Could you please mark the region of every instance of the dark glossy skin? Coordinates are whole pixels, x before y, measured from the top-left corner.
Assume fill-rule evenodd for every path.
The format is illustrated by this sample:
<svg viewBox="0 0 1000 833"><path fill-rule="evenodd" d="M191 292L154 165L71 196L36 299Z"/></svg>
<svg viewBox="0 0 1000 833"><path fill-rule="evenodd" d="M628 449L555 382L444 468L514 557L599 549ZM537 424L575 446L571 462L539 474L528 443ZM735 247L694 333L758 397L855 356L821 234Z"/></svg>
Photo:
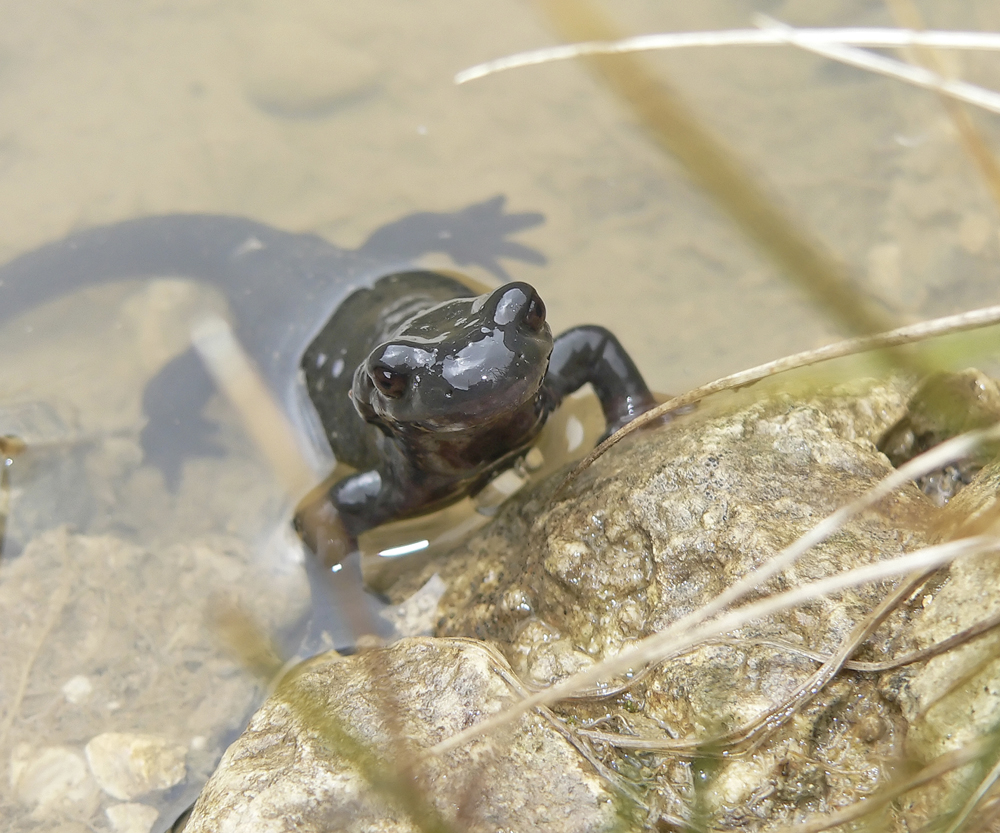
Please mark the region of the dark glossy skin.
<svg viewBox="0 0 1000 833"><path fill-rule="evenodd" d="M528 283L512 283L484 295L433 303L430 291L438 280L444 294L450 288L467 295L451 278L430 272L391 276L379 300L387 314L372 321L379 335L367 341L374 346L349 375L342 362L332 374L330 356L347 354L338 341L366 306L364 299L346 301L342 323L334 320L309 348L303 362L312 398L336 387L341 402L350 401L357 414L350 438L343 434L351 414L340 412L330 440L339 458L365 470L333 484L324 507L311 506L312 520L300 516L300 529L309 544L329 562L338 558L333 510L350 539L378 524L429 510L475 491L528 447L565 396L590 382L599 397L610 433L655 405L655 400L618 340L603 327L576 327L553 340L541 299ZM364 434L356 433L361 419L370 426Z"/></svg>
<svg viewBox="0 0 1000 833"><path fill-rule="evenodd" d="M81 231L17 257L0 268L0 323L71 292L98 284L154 277L185 277L217 288L226 298L235 335L254 361L301 437L303 450L320 477L330 468L330 449L298 377L299 363L308 345L349 296L390 272L408 267L417 257L430 252L445 252L458 264L475 264L503 279L506 275L499 262L500 257L544 263L541 254L508 238L512 234L543 221L537 213L507 214L500 196L452 213L415 213L380 228L357 250L342 249L316 235L286 232L246 218L204 214L180 214L146 217ZM201 415L215 388L197 355L191 349L174 359L146 386L142 405L148 421L141 438L146 462L159 467L171 489L179 483L182 463L189 457L221 454L214 437L215 425Z"/></svg>

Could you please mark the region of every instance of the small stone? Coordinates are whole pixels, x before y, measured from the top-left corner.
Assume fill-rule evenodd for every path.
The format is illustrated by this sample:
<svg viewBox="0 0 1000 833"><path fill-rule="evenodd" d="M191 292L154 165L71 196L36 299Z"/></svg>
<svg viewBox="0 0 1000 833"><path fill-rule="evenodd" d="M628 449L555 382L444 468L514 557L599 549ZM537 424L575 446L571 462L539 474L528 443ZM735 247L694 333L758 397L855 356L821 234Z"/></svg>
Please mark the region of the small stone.
<svg viewBox="0 0 1000 833"><path fill-rule="evenodd" d="M94 738L88 743L85 750L90 769L101 788L113 797L126 801L156 790L162 790L174 786L183 779L186 773L185 760L186 748L160 737L125 733L105 733Z"/></svg>
<svg viewBox="0 0 1000 833"><path fill-rule="evenodd" d="M253 718L242 736L229 748L195 806L184 833L216 833L223 830L280 833L324 833L331 830L368 830L383 833L411 833L416 829L407 818L378 797L347 750L323 739L316 725L341 726L390 766L402 764L418 775L426 804L455 828L472 833L543 830L547 833L587 833L611 829L621 808L605 777L542 714L526 714L500 734L475 739L439 756L418 757L416 753L518 700L508 683L511 669L492 649L469 640L417 639L343 658L329 653L312 659L287 678Z"/></svg>
<svg viewBox="0 0 1000 833"><path fill-rule="evenodd" d="M149 833L159 814L155 808L141 803L125 803L108 807L105 812L115 833Z"/></svg>
<svg viewBox="0 0 1000 833"><path fill-rule="evenodd" d="M66 747L45 747L33 755L24 745L20 745L11 760L11 781L18 799L23 803L37 805L41 810L56 804L74 803L84 800L94 791L93 784L89 779L86 766L80 754Z"/></svg>
<svg viewBox="0 0 1000 833"><path fill-rule="evenodd" d="M93 687L89 679L83 675L76 675L68 680L62 687L62 691L65 698L70 704L79 704L84 702L89 698L93 691Z"/></svg>

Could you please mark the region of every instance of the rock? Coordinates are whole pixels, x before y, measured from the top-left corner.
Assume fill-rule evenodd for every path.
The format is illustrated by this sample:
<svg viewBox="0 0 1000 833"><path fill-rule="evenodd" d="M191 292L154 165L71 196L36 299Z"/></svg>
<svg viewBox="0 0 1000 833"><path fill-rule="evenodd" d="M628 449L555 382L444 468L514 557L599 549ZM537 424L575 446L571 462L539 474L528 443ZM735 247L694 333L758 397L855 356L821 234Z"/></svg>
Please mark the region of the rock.
<svg viewBox="0 0 1000 833"><path fill-rule="evenodd" d="M897 702L908 726L904 753L912 765L926 765L939 756L962 751L997 729L1000 712L1000 632L995 629L924 662L897 670L882 680L883 693ZM936 576L916 601L921 614L913 619L907 635L914 648L927 648L1000 613L1000 560L993 552L958 560ZM1000 528L996 521L1000 486L1000 460L987 466L950 502L940 536L946 540L968 523L977 524L975 531L998 536ZM907 794L899 805L912 827L943 807L956 805L956 793L963 801L970 788L969 773L958 770L931 784L921 792Z"/></svg>
<svg viewBox="0 0 1000 833"><path fill-rule="evenodd" d="M139 803L124 803L110 806L106 810L106 815L115 833L149 833L160 814L154 807Z"/></svg>
<svg viewBox="0 0 1000 833"><path fill-rule="evenodd" d="M96 736L85 746L86 756L92 773L103 790L117 799L130 800L154 791L163 790L176 785L184 778L186 771L185 762L186 748L160 737L134 734L109 732Z"/></svg>
<svg viewBox="0 0 1000 833"><path fill-rule="evenodd" d="M435 574L421 588L400 604L386 607L379 612L379 616L391 625L396 635L410 636L431 635L437 618L437 609L440 598L445 589L444 582Z"/></svg>
<svg viewBox="0 0 1000 833"><path fill-rule="evenodd" d="M71 678L62 686L61 690L67 702L74 704L80 704L84 702L89 698L93 691L93 687L88 677L81 675L76 675Z"/></svg>
<svg viewBox="0 0 1000 833"><path fill-rule="evenodd" d="M801 398L785 393L711 401L660 430L641 432L615 447L554 498L561 475L505 508L492 526L392 591L400 599L434 572L448 585L439 606L438 636L487 639L505 655L523 681L545 686L610 656L701 606L763 563L830 513L861 494L893 470L877 444L912 413L907 401L918 386L907 380L855 383ZM810 678L819 664L801 651L830 656L896 584L884 582L852 589L755 622L724 639L695 649L629 681L622 678L619 694L563 702L556 711L573 725L600 726L604 733L589 732L608 768L633 775L654 820L688 819L696 794L708 828L767 830L816 819L875 795L904 756L916 764L957 746L955 720L966 727L959 735L966 743L992 726L1000 680L989 666L977 689L963 685L959 710L940 706L930 721L920 706L939 698L955 682L954 658L929 661L945 669L930 680L920 666L877 673L841 672L768 730L752 729ZM854 520L750 596L751 600L940 540L942 520L976 502L995 501L1000 479L996 466L982 473L944 510L910 484ZM957 609L969 608L959 621L970 624L1000 607L998 559L986 556L954 567L897 610L864 644L861 659L886 660L955 633ZM922 825L953 801L958 781L938 784L880 819L880 829L898 831ZM700 744L737 754L722 760L691 761ZM973 373L958 374L946 391L981 378ZM990 646L968 647L980 660ZM649 752L632 746L643 742L655 744ZM954 433L945 428L935 438L939 442Z"/></svg>
<svg viewBox="0 0 1000 833"><path fill-rule="evenodd" d="M945 438L969 431L983 429L995 423L1000 413L1000 391L995 381L976 370L967 370L960 373L937 373L927 378L913 394L907 406L907 413L880 439L879 448L896 467L937 445ZM945 505L992 457L995 449L983 448L977 453L918 478L917 485L939 506Z"/></svg>
<svg viewBox="0 0 1000 833"><path fill-rule="evenodd" d="M918 592L908 591L876 628L871 617L899 582L888 580L852 588L759 619L733 632L556 704L562 734L553 734L548 711L522 718L513 736L501 732L474 739L444 759L418 758L416 752L495 712L513 697L509 688L484 698L483 673L504 673L479 639L499 650L525 687L549 685L614 655L700 607L755 570L825 517L869 489L894 470L880 448L887 437L909 457L925 435L939 443L963 427L962 420L937 424L926 398L929 386L897 380L856 382L802 395L758 389L709 401L666 426L636 434L609 451L565 488L560 473L507 503L492 524L447 556L435 558L389 591L398 603L436 574L443 586L434 640L406 640L391 648L310 665L266 704L227 755L196 807L190 832L348 829L413 830L395 799L371 797L357 762L330 740L330 725L346 726L416 780L422 796L459 829L551 830L571 817L579 830L610 822L594 806L616 807L625 830L671 830L695 820L704 829L767 831L826 821L846 808L868 809L894 779L968 746L995 729L1000 707L999 633L922 662L893 667L892 660L934 645L1000 611L1000 560L994 554L965 559L931 576ZM980 458L932 499L911 483L862 513L749 595L750 601L972 531L990 530L1000 512L1000 463ZM869 820L891 833L926 827L963 802L974 787L965 768L912 789ZM980 375L969 371L929 387L972 397L988 411L994 398ZM822 659L843 650L860 665L816 678ZM558 736L557 756L536 741ZM989 423L989 414L975 414L975 425ZM530 814L544 803L550 815Z"/></svg>
<svg viewBox="0 0 1000 833"><path fill-rule="evenodd" d="M26 744L20 744L12 756L10 770L11 783L18 800L33 807L35 817L55 815L71 806L78 811L92 802L96 794L96 786L90 777L82 756L74 750L64 747L44 747L36 751Z"/></svg>
<svg viewBox="0 0 1000 833"><path fill-rule="evenodd" d="M362 773L363 753L346 751L358 742L381 761L368 763L385 789L388 772L394 771L404 784L416 786L417 799L463 831L544 830L548 832L608 830L622 802L607 775L602 775L544 714L534 713L519 719L509 731L474 742L439 759L417 757L423 749L516 701L508 681L510 670L496 654L471 641L412 638L346 659L327 654L311 661L281 687L254 716L242 737L229 749L196 805L184 833L227 830L307 833L334 830L418 831L399 801L374 791ZM354 740L345 744L341 732L349 733Z"/></svg>

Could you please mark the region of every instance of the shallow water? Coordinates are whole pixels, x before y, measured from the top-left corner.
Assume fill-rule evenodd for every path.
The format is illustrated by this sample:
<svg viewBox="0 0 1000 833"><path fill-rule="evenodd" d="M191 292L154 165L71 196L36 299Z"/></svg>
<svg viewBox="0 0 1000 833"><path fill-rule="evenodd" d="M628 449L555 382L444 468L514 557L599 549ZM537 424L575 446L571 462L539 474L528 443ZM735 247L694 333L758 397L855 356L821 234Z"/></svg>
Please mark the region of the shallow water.
<svg viewBox="0 0 1000 833"><path fill-rule="evenodd" d="M146 214L186 211L239 213L287 230L316 232L347 249L383 224L415 211L453 211L502 193L510 211L542 211L546 223L517 235L548 258L543 266L503 261L510 277L533 282L547 303L554 330L600 322L619 334L657 390L676 391L838 337L837 329L751 248L580 64L533 67L454 87L455 71L487 59L553 42L545 21L530 3L297 2L54 0L46 4L6 4L0 33L0 261L73 231ZM221 706L150 694L183 664L202 682L229 679L236 725L260 693L249 676L194 637L183 636L184 610L199 616L214 587L255 599L275 570L286 593L304 592L292 554L275 529L285 503L229 407L218 397L210 406L226 456L189 464L176 494L140 459L141 388L185 343L184 313L220 299L178 281L106 288L61 301L0 330L0 432L26 434L32 449L11 467L12 511L0 586L9 619L1 637L0 816L15 819L12 829L115 830L105 810L115 802L72 762L98 732L165 734L189 748L189 782L210 766L226 732L208 728ZM998 211L934 95L785 48L700 50L648 56L804 224L849 264L863 288L904 321L996 303L1000 295ZM627 32L745 27L759 10L796 25L892 25L883 3L859 0L663 4L651 0L606 5ZM108 622L127 629L130 616L113 617L123 598L174 632L126 636L111 646L121 656L153 650L163 664L108 666ZM988 1L923 5L929 27L1000 30L1000 8ZM98 588L74 578L63 606L51 605L67 575L63 559L77 551L93 553L119 584L87 608ZM42 796L8 787L52 748L74 789ZM965 79L1000 88L1000 55L946 55ZM51 536L36 544L37 572L25 560L40 533L64 523L89 538L78 545ZM277 624L302 615L302 603L263 604L261 617ZM178 802L181 788L143 795L137 801L158 809ZM996 116L973 113L988 143L1000 146ZM82 702L66 682L85 675L94 690ZM148 567L167 547L185 566L174 574L169 563ZM443 254L423 262L455 267Z"/></svg>

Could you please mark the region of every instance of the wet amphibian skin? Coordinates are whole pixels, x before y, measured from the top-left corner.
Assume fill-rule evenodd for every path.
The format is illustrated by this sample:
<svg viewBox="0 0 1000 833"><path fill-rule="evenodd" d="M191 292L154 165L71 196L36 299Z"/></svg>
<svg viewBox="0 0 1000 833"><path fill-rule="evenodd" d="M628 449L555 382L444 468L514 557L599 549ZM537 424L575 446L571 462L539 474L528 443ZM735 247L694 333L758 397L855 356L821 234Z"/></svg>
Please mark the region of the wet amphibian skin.
<svg viewBox="0 0 1000 833"><path fill-rule="evenodd" d="M302 450L320 480L329 470L333 460L325 435L299 378L299 363L307 346L348 296L392 272L410 268L417 258L431 252L444 252L459 265L474 264L503 280L507 278L498 258L511 258L543 264L541 253L509 239L512 234L543 222L538 213L506 213L502 196L450 213L419 212L380 227L356 250L343 249L314 234L288 232L242 217L206 214L175 214L145 217L78 232L17 257L0 268L0 324L67 294L100 284L147 278L185 278L215 288L225 297L234 334L254 362L299 435ZM144 389L143 409L148 421L140 436L145 462L160 469L169 488L177 489L184 460L222 452L213 437L215 426L202 415L215 387L194 350L190 348L163 367Z"/></svg>
<svg viewBox="0 0 1000 833"><path fill-rule="evenodd" d="M362 532L384 522L426 511L473 492L526 448L538 434L547 417L568 394L590 382L601 403L609 433L655 405L653 397L631 359L611 332L596 326L576 327L553 339L539 294L527 283L511 283L478 297L453 278L428 271L393 274L348 298L305 352L302 364L309 392L338 459L360 471L339 481L302 510L298 526L312 549L329 561L341 557L328 529L333 523L352 540Z"/></svg>
<svg viewBox="0 0 1000 833"><path fill-rule="evenodd" d="M235 332L299 432L319 476L329 469L333 457L359 471L337 483L309 510L324 522L298 524L313 550L328 549L325 530L334 509L340 537L350 545L358 534L376 525L443 505L475 490L531 444L549 414L567 394L591 382L601 402L610 432L655 404L647 386L617 340L601 327L578 327L553 340L540 296L526 283L513 283L479 296L463 282L436 272L405 270L422 253L445 250L458 264L474 263L504 278L498 257L544 262L538 252L506 239L512 233L541 222L540 214L505 214L501 197L449 214L418 213L377 230L358 251L343 250L314 235L288 233L245 218L189 214L148 217L81 232L23 255L0 268L0 321L89 285L130 278L180 276L215 286L226 296ZM214 452L211 424L200 415L214 389L195 354L190 350L169 363L146 387L143 402L148 421L141 438L146 461L162 469L167 485L176 486L184 457Z"/></svg>

